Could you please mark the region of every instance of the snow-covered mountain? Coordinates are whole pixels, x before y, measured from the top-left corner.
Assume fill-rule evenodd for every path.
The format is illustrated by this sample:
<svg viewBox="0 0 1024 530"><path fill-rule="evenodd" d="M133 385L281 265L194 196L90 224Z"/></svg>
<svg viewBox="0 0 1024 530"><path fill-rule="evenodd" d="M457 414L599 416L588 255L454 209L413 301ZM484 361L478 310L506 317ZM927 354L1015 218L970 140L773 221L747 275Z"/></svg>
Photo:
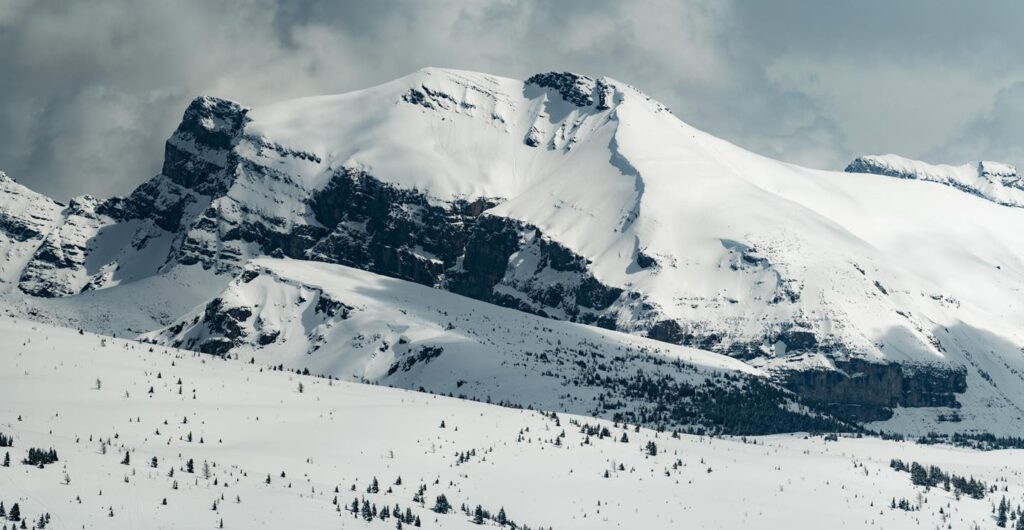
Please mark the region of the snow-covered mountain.
<svg viewBox="0 0 1024 530"><path fill-rule="evenodd" d="M345 295L354 293L355 272L339 268L316 282L294 278L290 269L253 294L240 279L251 260L269 256L334 263L554 319L575 321L738 358L795 392L804 402L841 417L905 432L980 430L1024 432L1024 370L1021 291L1024 287L1024 210L1003 206L1020 192L1007 167L984 162L974 176L992 184L975 195L925 181L936 178L897 179L859 166L852 173L811 170L761 157L684 124L663 106L624 82L565 73L540 74L523 81L464 71L425 69L387 84L348 94L305 98L252 109L208 96L194 100L167 145L162 172L127 197L100 201L80 199L65 207L4 180L9 199L4 206L6 307L44 319L120 334L154 332L152 338L199 349L216 336L222 311L207 311L213 298L243 300L253 315L294 296L298 285L346 284ZM301 305L302 320L291 312L287 355L296 360L301 345L313 351L319 327L325 323L308 304ZM245 340L230 343L229 353L284 352L249 317L244 318ZM166 293L167 279L193 278L202 288ZM390 341L382 360L402 354Z"/></svg>

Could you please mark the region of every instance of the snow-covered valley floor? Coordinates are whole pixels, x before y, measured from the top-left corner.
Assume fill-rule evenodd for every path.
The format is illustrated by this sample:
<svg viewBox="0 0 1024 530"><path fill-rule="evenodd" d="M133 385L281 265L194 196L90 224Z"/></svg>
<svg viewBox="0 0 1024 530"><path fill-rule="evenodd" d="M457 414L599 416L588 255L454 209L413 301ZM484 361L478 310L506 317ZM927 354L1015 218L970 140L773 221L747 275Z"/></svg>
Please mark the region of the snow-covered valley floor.
<svg viewBox="0 0 1024 530"><path fill-rule="evenodd" d="M1024 499L1024 450L984 452L873 439L808 437L799 434L741 439L679 436L584 417L527 411L378 386L340 382L272 370L258 365L6 318L0 319L0 435L13 437L13 447L0 447L0 462L9 453L10 467L0 467L0 499L8 515L16 502L29 528L48 512L50 528L319 528L397 528L407 509L423 528L475 528L473 513L478 505L487 512L482 524L496 527L499 510L521 527L654 529L659 528L953 528L994 527L993 507L1005 496L1014 510ZM890 468L891 459L938 466L944 473L982 480L989 488L983 499L911 484L911 474ZM58 460L42 468L22 463L30 448L56 449ZM443 494L453 507L447 515L431 511ZM378 516L367 522L362 515L363 499ZM905 499L910 511L890 506ZM367 493L376 479L380 491Z"/></svg>

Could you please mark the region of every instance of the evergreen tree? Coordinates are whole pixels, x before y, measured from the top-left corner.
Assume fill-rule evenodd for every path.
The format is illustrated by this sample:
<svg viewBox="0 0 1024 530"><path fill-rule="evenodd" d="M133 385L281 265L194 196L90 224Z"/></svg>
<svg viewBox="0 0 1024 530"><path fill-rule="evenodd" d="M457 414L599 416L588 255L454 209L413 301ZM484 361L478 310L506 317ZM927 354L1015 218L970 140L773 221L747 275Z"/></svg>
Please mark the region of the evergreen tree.
<svg viewBox="0 0 1024 530"><path fill-rule="evenodd" d="M481 505L477 505L474 511L473 521L475 524L482 525L484 521L484 516L483 511Z"/></svg>
<svg viewBox="0 0 1024 530"><path fill-rule="evenodd" d="M1006 527L1007 521L1007 514L1009 507L1006 499L1004 495L1001 500L998 506L996 519L996 523L998 527Z"/></svg>
<svg viewBox="0 0 1024 530"><path fill-rule="evenodd" d="M12 521L17 522L21 520L20 508L18 503L14 503L11 507L8 514L8 520Z"/></svg>
<svg viewBox="0 0 1024 530"><path fill-rule="evenodd" d="M435 505L432 509L435 513L446 514L451 510L451 506L448 501L445 495L441 493L436 499Z"/></svg>
<svg viewBox="0 0 1024 530"><path fill-rule="evenodd" d="M9 452L5 452L5 455L2 463L2 467L10 467L10 456Z"/></svg>
<svg viewBox="0 0 1024 530"><path fill-rule="evenodd" d="M130 463L130 452L128 451L127 450L121 462L122 465L129 465Z"/></svg>
<svg viewBox="0 0 1024 530"><path fill-rule="evenodd" d="M507 524L508 520L507 521L507 516L502 506L499 510L496 521L499 525L503 526Z"/></svg>
<svg viewBox="0 0 1024 530"><path fill-rule="evenodd" d="M918 485L927 485L928 481L928 477L927 472L924 467L916 462L911 463L911 480L913 484Z"/></svg>

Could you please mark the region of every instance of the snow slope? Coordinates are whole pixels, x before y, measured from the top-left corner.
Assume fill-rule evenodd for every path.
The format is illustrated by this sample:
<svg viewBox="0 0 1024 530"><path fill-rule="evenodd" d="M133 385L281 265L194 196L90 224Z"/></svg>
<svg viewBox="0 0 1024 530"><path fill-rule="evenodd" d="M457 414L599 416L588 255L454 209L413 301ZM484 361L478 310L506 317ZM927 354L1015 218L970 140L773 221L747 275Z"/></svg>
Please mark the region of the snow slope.
<svg viewBox="0 0 1024 530"><path fill-rule="evenodd" d="M740 439L679 436L572 415L550 415L394 389L326 380L170 349L2 318L0 331L7 341L0 369L0 432L14 437L10 467L0 467L0 502L34 521L43 513L51 514L49 528L216 528L223 521L224 528L395 528L395 519L366 521L336 507L364 498L379 508L398 504L421 518L423 528L479 528L458 507L479 505L495 515L501 507L517 524L560 529L631 528L820 528L822 524L859 528L994 527L992 507L1004 495L1015 509L1024 499L1020 451L977 452L868 439L840 438L836 441L792 435ZM945 471L999 486L983 500L911 485L910 475L889 468L890 458L939 466ZM55 448L59 460L40 469L19 463L30 447ZM456 512L443 515L429 511L438 495L446 495ZM583 424L609 430L609 437L581 432ZM906 499L918 511L889 508L891 501ZM654 457L645 452L648 441L657 444ZM380 492L365 492L376 477ZM423 505L412 499L425 486Z"/></svg>
<svg viewBox="0 0 1024 530"><path fill-rule="evenodd" d="M435 289L342 266L297 260L264 259L256 260L219 295L162 330L145 335L142 340L321 374L352 381L365 381L535 408L570 412L682 428L708 428L727 432L760 433L801 429L842 428L789 412L800 410L795 397L775 387L762 372L727 356L573 323L555 321L477 301ZM748 411L732 410L724 417L705 415L706 400L715 400L720 409L734 404ZM767 414L757 422L750 421L760 412Z"/></svg>

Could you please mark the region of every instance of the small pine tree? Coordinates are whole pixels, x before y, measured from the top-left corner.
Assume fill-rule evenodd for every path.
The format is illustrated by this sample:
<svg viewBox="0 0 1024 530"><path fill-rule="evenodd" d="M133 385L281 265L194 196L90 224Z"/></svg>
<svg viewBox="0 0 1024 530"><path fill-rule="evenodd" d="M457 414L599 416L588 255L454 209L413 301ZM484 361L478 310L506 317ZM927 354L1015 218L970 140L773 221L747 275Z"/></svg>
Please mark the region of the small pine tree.
<svg viewBox="0 0 1024 530"><path fill-rule="evenodd" d="M130 452L128 451L127 450L121 462L122 465L129 465L130 463Z"/></svg>
<svg viewBox="0 0 1024 530"><path fill-rule="evenodd" d="M21 520L20 508L18 503L14 503L11 507L8 513L8 520L15 522L17 522Z"/></svg>
<svg viewBox="0 0 1024 530"><path fill-rule="evenodd" d="M481 505L477 505L474 511L473 522L475 524L482 525L484 521L484 516L483 511Z"/></svg>
<svg viewBox="0 0 1024 530"><path fill-rule="evenodd" d="M5 455L2 463L2 467L10 467L10 456L9 452L5 452Z"/></svg>
<svg viewBox="0 0 1024 530"><path fill-rule="evenodd" d="M451 509L451 505L444 494L440 494L436 499L435 504L432 510L437 513L444 514L448 513Z"/></svg>
<svg viewBox="0 0 1024 530"><path fill-rule="evenodd" d="M506 512L502 506L499 510L496 520L497 523L502 526L505 526L508 522Z"/></svg>

